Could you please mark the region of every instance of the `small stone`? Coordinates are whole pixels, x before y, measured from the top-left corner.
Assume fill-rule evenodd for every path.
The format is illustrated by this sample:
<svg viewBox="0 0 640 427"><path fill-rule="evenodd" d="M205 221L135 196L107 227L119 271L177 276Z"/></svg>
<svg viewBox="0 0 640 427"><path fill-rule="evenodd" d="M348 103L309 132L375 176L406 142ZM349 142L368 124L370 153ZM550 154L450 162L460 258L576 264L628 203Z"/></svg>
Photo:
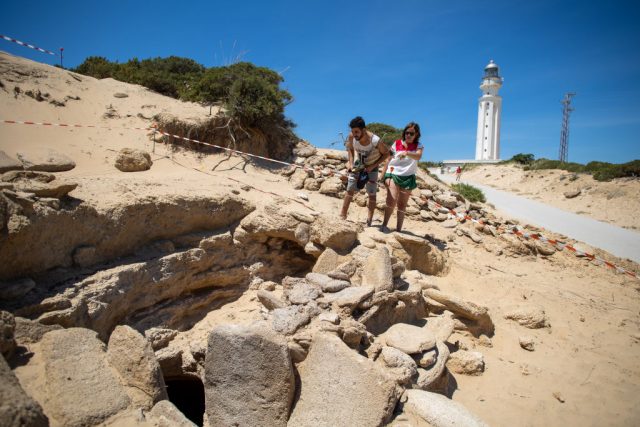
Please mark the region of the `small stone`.
<svg viewBox="0 0 640 427"><path fill-rule="evenodd" d="M301 192L297 194L297 198L298 197L306 201L310 200L309 199L307 194L302 192Z"/></svg>
<svg viewBox="0 0 640 427"><path fill-rule="evenodd" d="M520 346L524 349L528 351L534 351L534 340L533 338L529 336L524 336L526 337L520 337L519 340Z"/></svg>
<svg viewBox="0 0 640 427"><path fill-rule="evenodd" d="M564 398L560 392L556 391L557 392L553 392L553 397L561 403L565 403L565 399Z"/></svg>
<svg viewBox="0 0 640 427"><path fill-rule="evenodd" d="M249 191L253 188L252 187L248 185L242 185L240 188L244 191L248 192Z"/></svg>
<svg viewBox="0 0 640 427"><path fill-rule="evenodd" d="M338 314L332 312L330 313L322 313L318 316L318 320L328 322L336 325L340 323L340 319L338 315Z"/></svg>
<svg viewBox="0 0 640 427"><path fill-rule="evenodd" d="M240 191L236 189L233 189L230 191L234 194L239 195L240 193Z"/></svg>
<svg viewBox="0 0 640 427"><path fill-rule="evenodd" d="M435 350L429 350L431 351L424 352L418 361L418 365L423 368L427 369L433 365L436 361L437 359L437 355Z"/></svg>
<svg viewBox="0 0 640 427"><path fill-rule="evenodd" d="M126 98L130 95L127 94L118 92L119 93L114 93L113 96L117 98Z"/></svg>

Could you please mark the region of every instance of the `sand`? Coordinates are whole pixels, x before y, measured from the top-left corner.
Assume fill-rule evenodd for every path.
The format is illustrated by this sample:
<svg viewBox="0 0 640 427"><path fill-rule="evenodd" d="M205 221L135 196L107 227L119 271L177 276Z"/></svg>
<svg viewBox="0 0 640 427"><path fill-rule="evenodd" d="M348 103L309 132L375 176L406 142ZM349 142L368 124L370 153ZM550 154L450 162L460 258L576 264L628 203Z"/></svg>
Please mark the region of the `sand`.
<svg viewBox="0 0 640 427"><path fill-rule="evenodd" d="M452 270L447 276L434 278L441 290L488 307L496 329L489 348L458 332L449 341L483 354L487 368L481 376L454 375L458 388L452 396L493 426L638 426L640 420L640 282L564 252L547 257L497 255L433 221L425 223L407 220L404 229L416 235L432 234L448 242ZM41 121L109 125L114 129L58 128L0 124L0 149L12 156L46 145L76 160L77 168L57 175L80 183L72 196L98 206L109 206L131 197L160 197L171 194L216 195L236 191L260 206L276 198L320 212L338 215L341 200L308 191L309 202L301 200L286 178L274 172L248 165L241 158L218 155L201 156L159 144L154 145L146 132L117 128L150 125L153 113L168 112L185 118L207 115L208 108L163 97L138 86L81 76L79 81L68 72L0 53L0 100L0 119ZM640 204L639 185L635 181L600 184L587 177L560 180L564 172L525 173L513 167L492 167L467 172L468 178L504 189L518 188L518 192L571 211L588 211L590 216L634 229L640 227L636 213ZM540 305L545 310L550 326L532 331L502 317L511 305L523 303ZM152 153L154 164L150 171L124 174L113 167L116 152L124 147L144 149ZM257 301L242 298L218 314L212 314L193 327L195 336L232 316L230 308L245 316L257 309ZM80 100L68 100L63 108L23 95L14 96L14 86L48 93L57 100L79 95ZM577 186L585 189L585 196L564 201L562 192ZM351 205L350 221L365 222L366 209ZM535 351L522 350L517 339L527 335L535 340ZM110 105L120 117L103 118ZM130 94L125 99L112 96L118 92ZM242 190L243 184L250 184L256 189ZM380 213L373 224L379 224Z"/></svg>

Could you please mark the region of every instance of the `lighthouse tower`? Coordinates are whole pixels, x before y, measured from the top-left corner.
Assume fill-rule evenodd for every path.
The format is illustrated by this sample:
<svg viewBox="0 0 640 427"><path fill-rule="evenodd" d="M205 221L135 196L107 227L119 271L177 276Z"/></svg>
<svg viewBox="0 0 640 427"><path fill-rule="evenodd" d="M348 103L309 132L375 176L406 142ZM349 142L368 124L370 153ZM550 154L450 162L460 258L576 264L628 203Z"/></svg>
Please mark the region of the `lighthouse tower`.
<svg viewBox="0 0 640 427"><path fill-rule="evenodd" d="M482 91L482 95L479 99L478 122L475 160L500 160L500 131L502 98L497 94L502 85L503 79L499 75L499 67L491 60L484 70L484 75L480 87Z"/></svg>

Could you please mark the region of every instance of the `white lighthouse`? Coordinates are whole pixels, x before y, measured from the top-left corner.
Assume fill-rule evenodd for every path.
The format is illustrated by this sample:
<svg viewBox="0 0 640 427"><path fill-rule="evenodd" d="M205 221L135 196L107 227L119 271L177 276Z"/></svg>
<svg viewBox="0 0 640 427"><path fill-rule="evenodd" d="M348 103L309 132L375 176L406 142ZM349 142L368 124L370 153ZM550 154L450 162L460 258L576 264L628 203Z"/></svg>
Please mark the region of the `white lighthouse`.
<svg viewBox="0 0 640 427"><path fill-rule="evenodd" d="M499 67L491 60L484 70L484 75L480 87L482 91L482 95L479 99L478 120L475 160L500 160L500 131L502 98L497 94L502 85L503 79L499 75Z"/></svg>

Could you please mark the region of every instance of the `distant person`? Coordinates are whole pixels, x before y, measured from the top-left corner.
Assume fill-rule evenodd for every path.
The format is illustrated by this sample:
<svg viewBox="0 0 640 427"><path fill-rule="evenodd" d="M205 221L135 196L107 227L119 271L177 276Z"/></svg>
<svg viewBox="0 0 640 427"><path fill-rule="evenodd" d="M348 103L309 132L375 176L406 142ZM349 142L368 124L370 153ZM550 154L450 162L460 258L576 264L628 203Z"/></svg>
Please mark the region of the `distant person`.
<svg viewBox="0 0 640 427"><path fill-rule="evenodd" d="M394 141L390 149L391 155L383 167L384 175L384 183L387 190L387 194L385 211L383 223L380 229L384 232L388 231L387 225L395 207L397 206L397 218L396 231L400 232L402 228L406 209L409 198L413 189L417 187L416 178L418 163L422 156L423 152L423 147L420 143L420 128L418 124L414 122L410 122L405 127L402 133L402 139Z"/></svg>
<svg viewBox="0 0 640 427"><path fill-rule="evenodd" d="M348 162L347 167L348 171L347 192L345 196L340 216L346 220L349 207L353 197L356 191L364 187L369 196L368 203L368 212L367 225L371 226L376 205L377 182L378 176L378 166L388 157L388 149L378 136L367 130L365 122L362 117L358 116L350 121L349 126L351 131L347 139L346 146L348 154Z"/></svg>
<svg viewBox="0 0 640 427"><path fill-rule="evenodd" d="M456 173L456 181L460 181L462 170L460 166L458 166L455 173Z"/></svg>

